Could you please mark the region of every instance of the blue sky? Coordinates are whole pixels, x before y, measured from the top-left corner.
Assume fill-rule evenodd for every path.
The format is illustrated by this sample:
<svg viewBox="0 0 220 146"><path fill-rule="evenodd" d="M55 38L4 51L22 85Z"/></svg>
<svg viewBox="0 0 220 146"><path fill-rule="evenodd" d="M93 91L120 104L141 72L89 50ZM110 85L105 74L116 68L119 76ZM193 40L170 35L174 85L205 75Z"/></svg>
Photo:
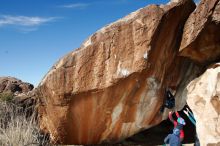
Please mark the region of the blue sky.
<svg viewBox="0 0 220 146"><path fill-rule="evenodd" d="M157 4L166 3L170 0L1 0L0 3L0 76L11 76L16 77L24 81L32 83L36 86L56 61L64 55L78 47L86 38L105 25L114 21L140 8L152 3Z"/></svg>

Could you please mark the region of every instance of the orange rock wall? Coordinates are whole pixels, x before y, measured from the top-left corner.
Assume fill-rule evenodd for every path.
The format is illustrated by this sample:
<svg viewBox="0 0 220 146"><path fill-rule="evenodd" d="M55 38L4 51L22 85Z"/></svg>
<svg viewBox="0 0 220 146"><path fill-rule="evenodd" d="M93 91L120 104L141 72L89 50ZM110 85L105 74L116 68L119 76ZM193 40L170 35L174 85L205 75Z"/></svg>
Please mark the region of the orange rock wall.
<svg viewBox="0 0 220 146"><path fill-rule="evenodd" d="M192 62L182 57L177 56L181 40L183 25L190 14L195 8L195 4L190 0L182 0L179 2L172 2L166 5L152 5L141 9L103 28L90 37L84 43L80 48L66 55L57 62L47 74L38 86L38 94L40 98L40 103L39 112L41 129L50 133L51 140L55 143L68 144L94 144L110 142L113 143L124 139L142 130L157 124L166 116L166 111L163 116L159 111L164 99L164 90L166 86L171 86L176 91L181 81L186 78L186 73L191 71Z"/></svg>

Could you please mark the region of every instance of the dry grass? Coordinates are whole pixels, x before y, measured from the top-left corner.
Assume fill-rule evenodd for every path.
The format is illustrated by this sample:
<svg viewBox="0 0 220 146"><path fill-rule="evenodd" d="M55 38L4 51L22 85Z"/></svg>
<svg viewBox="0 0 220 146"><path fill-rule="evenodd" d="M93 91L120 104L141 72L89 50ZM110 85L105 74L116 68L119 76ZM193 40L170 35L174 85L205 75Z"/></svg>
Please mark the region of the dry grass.
<svg viewBox="0 0 220 146"><path fill-rule="evenodd" d="M40 131L38 127L37 120L36 112L31 113L25 112L27 111L17 106L10 102L0 102L0 145L3 146L42 146L49 145L48 138L40 133Z"/></svg>

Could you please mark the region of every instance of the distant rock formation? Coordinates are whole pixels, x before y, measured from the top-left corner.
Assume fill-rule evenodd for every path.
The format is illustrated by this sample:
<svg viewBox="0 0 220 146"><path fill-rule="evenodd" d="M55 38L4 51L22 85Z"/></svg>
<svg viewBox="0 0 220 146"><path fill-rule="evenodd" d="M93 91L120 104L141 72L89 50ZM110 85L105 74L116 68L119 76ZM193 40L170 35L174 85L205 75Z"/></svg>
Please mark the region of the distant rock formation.
<svg viewBox="0 0 220 146"><path fill-rule="evenodd" d="M159 123L167 117L167 111L160 113L160 108L164 101L164 88L171 87L176 94L176 109L181 109L186 103L187 90L185 89L188 83L203 73L206 66L220 59L219 22L220 13L219 10L219 0L202 0L197 8L192 0L174 0L165 5L151 5L141 9L99 30L85 41L80 48L68 54L62 58L54 65L41 82L37 88L37 93L40 103L39 109L40 121L40 126L43 131L49 133L53 143L66 144L88 144L115 143L143 130L151 127Z"/></svg>
<svg viewBox="0 0 220 146"><path fill-rule="evenodd" d="M12 77L0 77L0 93L6 92L10 92L15 94L18 93L16 94L22 93L26 93L32 90L35 87L32 84L23 82L20 80L16 78Z"/></svg>
<svg viewBox="0 0 220 146"><path fill-rule="evenodd" d="M196 122L197 127L196 127L199 138L202 146L208 145L212 144L217 146L220 145L220 63L212 67L207 70L203 75L198 78L197 78L190 83L187 88L188 92L187 95L187 101L189 105L194 112L194 115L196 119L197 124Z"/></svg>
<svg viewBox="0 0 220 146"><path fill-rule="evenodd" d="M32 84L24 82L16 78L12 77L0 77L0 102L5 101L12 103L15 108L19 109L22 114L25 114L22 112L25 112L30 115L31 114L35 111L36 102L35 95L34 87Z"/></svg>

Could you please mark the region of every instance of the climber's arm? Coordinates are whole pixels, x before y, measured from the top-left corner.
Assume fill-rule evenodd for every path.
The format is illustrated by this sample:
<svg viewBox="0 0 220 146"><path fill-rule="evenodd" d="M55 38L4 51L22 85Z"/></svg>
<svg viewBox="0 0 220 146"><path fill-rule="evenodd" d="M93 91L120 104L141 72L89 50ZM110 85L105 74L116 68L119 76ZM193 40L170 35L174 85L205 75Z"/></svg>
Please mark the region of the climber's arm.
<svg viewBox="0 0 220 146"><path fill-rule="evenodd" d="M166 90L167 98L168 98L171 99L169 98L174 98L173 94L168 90Z"/></svg>
<svg viewBox="0 0 220 146"><path fill-rule="evenodd" d="M180 116L179 114L176 110L175 113L178 119Z"/></svg>
<svg viewBox="0 0 220 146"><path fill-rule="evenodd" d="M170 121L174 124L174 120L172 116L172 112L169 112L169 117Z"/></svg>

